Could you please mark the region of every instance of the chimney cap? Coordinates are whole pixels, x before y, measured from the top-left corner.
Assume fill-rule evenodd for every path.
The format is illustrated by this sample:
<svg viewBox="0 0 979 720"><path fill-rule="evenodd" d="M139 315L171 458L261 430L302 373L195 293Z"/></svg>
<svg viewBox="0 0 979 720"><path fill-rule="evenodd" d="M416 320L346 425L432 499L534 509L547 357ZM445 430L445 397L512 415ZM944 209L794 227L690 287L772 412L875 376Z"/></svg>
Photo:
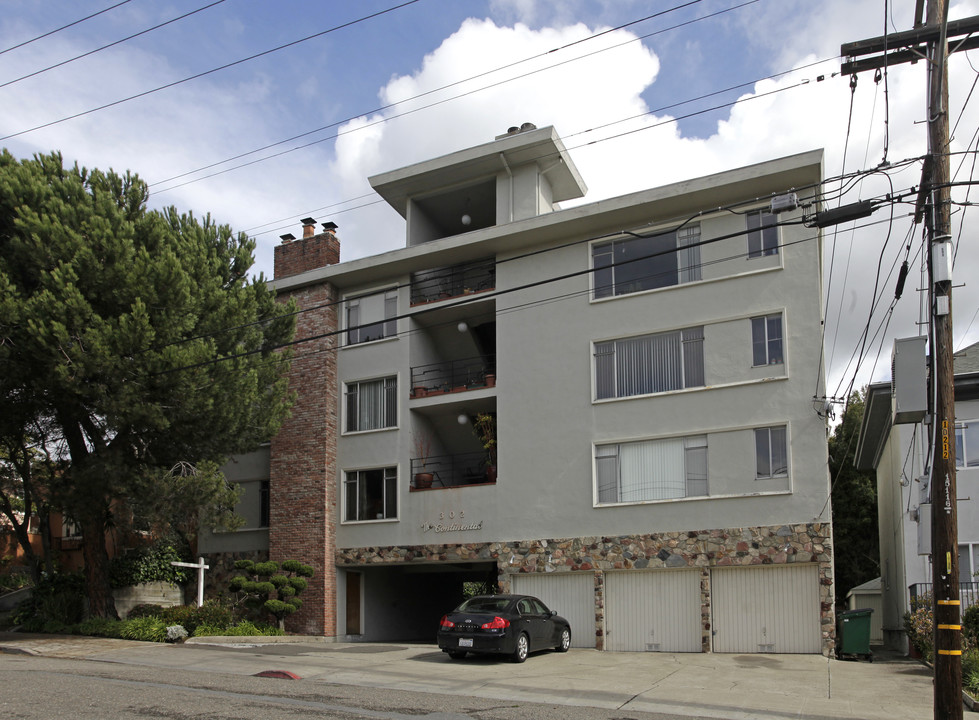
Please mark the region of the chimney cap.
<svg viewBox="0 0 979 720"><path fill-rule="evenodd" d="M310 217L309 218L305 218L301 220L301 222L304 226L315 225L316 223L315 219Z"/></svg>
<svg viewBox="0 0 979 720"><path fill-rule="evenodd" d="M280 239L285 243L291 242L296 239L294 235L290 233L287 233L280 236Z"/></svg>
<svg viewBox="0 0 979 720"><path fill-rule="evenodd" d="M507 131L507 134L511 134L510 135L518 133L520 129L518 126L510 126Z"/></svg>
<svg viewBox="0 0 979 720"><path fill-rule="evenodd" d="M534 123L528 122L524 122L519 129L520 132L524 132L534 130L538 128Z"/></svg>
<svg viewBox="0 0 979 720"><path fill-rule="evenodd" d="M335 230L339 228L333 221L322 223L322 226L325 231Z"/></svg>

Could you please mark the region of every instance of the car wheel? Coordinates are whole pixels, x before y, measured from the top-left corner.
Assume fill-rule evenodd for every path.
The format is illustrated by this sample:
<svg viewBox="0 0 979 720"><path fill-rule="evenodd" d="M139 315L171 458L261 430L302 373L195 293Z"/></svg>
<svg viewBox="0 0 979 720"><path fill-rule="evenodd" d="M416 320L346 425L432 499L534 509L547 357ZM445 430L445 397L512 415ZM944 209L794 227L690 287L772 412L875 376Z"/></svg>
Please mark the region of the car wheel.
<svg viewBox="0 0 979 720"><path fill-rule="evenodd" d="M571 646L571 633L569 628L564 628L561 633L560 643L556 648L558 652L567 652Z"/></svg>
<svg viewBox="0 0 979 720"><path fill-rule="evenodd" d="M460 660L465 658L468 652L464 651L448 651L447 653L450 658L454 660Z"/></svg>
<svg viewBox="0 0 979 720"><path fill-rule="evenodd" d="M515 648L511 656L512 661L516 663L521 663L525 661L529 652L529 642L528 637L525 633L521 633L516 640Z"/></svg>

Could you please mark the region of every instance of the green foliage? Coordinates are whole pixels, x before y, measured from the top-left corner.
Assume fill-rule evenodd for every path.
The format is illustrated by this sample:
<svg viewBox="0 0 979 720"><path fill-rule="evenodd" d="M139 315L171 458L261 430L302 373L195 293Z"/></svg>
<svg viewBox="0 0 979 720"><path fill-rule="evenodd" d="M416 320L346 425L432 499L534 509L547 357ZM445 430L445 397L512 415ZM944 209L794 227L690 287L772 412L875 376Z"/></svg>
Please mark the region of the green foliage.
<svg viewBox="0 0 979 720"><path fill-rule="evenodd" d="M910 611L905 613L903 620L905 631L912 646L920 652L923 657L930 660L932 656L934 627L933 622L933 601L931 592L917 596L912 602L912 607Z"/></svg>
<svg viewBox="0 0 979 720"><path fill-rule="evenodd" d="M44 577L34 589L30 597L19 604L12 617L14 624L19 625L30 631L59 632L67 626L73 625L81 621L84 610L84 595L85 581L79 574L61 573Z"/></svg>
<svg viewBox="0 0 979 720"><path fill-rule="evenodd" d="M162 539L150 545L127 550L124 554L113 558L110 563L110 580L113 588L124 587L152 582L162 582L181 584L188 580L187 569L171 565L175 561L187 561L189 556L179 552L174 541L169 539Z"/></svg>
<svg viewBox="0 0 979 720"><path fill-rule="evenodd" d="M145 617L160 617L165 607L160 605L149 603L141 603L133 606L127 614L127 619L135 619Z"/></svg>
<svg viewBox="0 0 979 720"><path fill-rule="evenodd" d="M973 648L979 649L979 604L975 604L968 607L963 615L962 629L964 640Z"/></svg>
<svg viewBox="0 0 979 720"><path fill-rule="evenodd" d="M105 618L90 617L84 620L73 628L74 633L82 635L115 638L120 638L127 621L105 619Z"/></svg>
<svg viewBox="0 0 979 720"><path fill-rule="evenodd" d="M121 632L123 638L133 640L153 642L165 642L167 639L166 623L158 617L143 617L124 622Z"/></svg>
<svg viewBox="0 0 979 720"><path fill-rule="evenodd" d="M829 440L829 463L832 482L832 511L836 601L841 608L845 603L846 594L854 587L880 576L880 565L876 479L874 471L859 471L854 466L856 444L865 404L863 394L855 392L851 395L842 419Z"/></svg>
<svg viewBox="0 0 979 720"><path fill-rule="evenodd" d="M195 637L212 636L279 636L284 635L284 631L276 627L261 623L256 623L246 620L230 626L219 626L203 625L199 626L194 634Z"/></svg>
<svg viewBox="0 0 979 720"><path fill-rule="evenodd" d="M65 167L58 152L20 161L5 150L0 151L0 359L0 400L0 449L20 446L40 428L58 469L45 488L45 496L79 523L86 546L87 589L93 614L113 614L104 531L133 521L156 532L172 527L191 536L200 524L229 520L228 499L234 494L216 468L231 454L250 451L276 433L290 404L282 355L273 350L293 337L293 305L278 303L264 279L248 277L256 242L206 217L199 219L171 208L161 212L147 210L148 186L135 175ZM23 479L32 473L35 459L24 457Z"/></svg>
<svg viewBox="0 0 979 720"><path fill-rule="evenodd" d="M18 590L30 586L31 582L29 574L16 572L0 575L0 593L5 592Z"/></svg>
<svg viewBox="0 0 979 720"><path fill-rule="evenodd" d="M302 601L296 596L309 586L305 578L314 575L314 568L292 559L280 563L273 561L255 563L249 560L240 560L235 563L235 568L244 572L229 581L229 590L238 595L237 601L249 607L263 610L277 620L282 629L285 617L293 613L301 607Z"/></svg>

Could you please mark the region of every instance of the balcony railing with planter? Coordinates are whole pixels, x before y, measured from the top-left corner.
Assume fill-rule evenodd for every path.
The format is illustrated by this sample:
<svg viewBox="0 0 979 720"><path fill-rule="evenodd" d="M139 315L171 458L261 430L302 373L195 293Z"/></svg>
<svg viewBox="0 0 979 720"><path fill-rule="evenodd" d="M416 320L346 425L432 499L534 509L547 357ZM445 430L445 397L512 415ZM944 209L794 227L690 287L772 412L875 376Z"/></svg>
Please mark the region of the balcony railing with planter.
<svg viewBox="0 0 979 720"><path fill-rule="evenodd" d="M979 582L959 582L959 594L963 614L966 607L979 604ZM919 597L923 597L932 591L933 583L917 583L909 586L911 605L914 608Z"/></svg>
<svg viewBox="0 0 979 720"><path fill-rule="evenodd" d="M496 382L495 368L492 364L494 358L478 357L423 365L411 368L411 397L416 398L495 386Z"/></svg>
<svg viewBox="0 0 979 720"><path fill-rule="evenodd" d="M415 458L411 459L411 486L413 490L455 487L496 483L496 468L488 464L487 455L481 452L471 453L430 457L425 459Z"/></svg>
<svg viewBox="0 0 979 720"><path fill-rule="evenodd" d="M454 298L495 289L495 259L484 260L414 273L412 277L410 301L412 306Z"/></svg>

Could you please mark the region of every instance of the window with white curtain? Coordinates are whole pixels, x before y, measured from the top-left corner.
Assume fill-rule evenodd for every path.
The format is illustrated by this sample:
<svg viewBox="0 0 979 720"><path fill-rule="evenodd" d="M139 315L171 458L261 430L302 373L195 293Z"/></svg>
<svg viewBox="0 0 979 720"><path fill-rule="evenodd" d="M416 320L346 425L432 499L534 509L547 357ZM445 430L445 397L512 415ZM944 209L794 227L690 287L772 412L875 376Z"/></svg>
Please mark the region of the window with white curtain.
<svg viewBox="0 0 979 720"><path fill-rule="evenodd" d="M373 469L345 472L344 491L344 518L345 522L397 519L397 467Z"/></svg>
<svg viewBox="0 0 979 720"><path fill-rule="evenodd" d="M751 318L753 361L753 366L757 366L783 363L783 342L782 319L781 314L773 314L768 316Z"/></svg>
<svg viewBox="0 0 979 720"><path fill-rule="evenodd" d="M596 342L594 346L596 399L624 397L672 391L692 387L699 387L705 385L704 360L704 333L702 326L680 330L609 341Z"/></svg>
<svg viewBox="0 0 979 720"><path fill-rule="evenodd" d="M761 210L747 213L748 245L748 255L749 259L778 254L779 248L779 242L777 222L777 217L768 211Z"/></svg>
<svg viewBox="0 0 979 720"><path fill-rule="evenodd" d="M694 436L595 446L596 479L598 502L602 504L631 503L708 495L707 435Z"/></svg>
<svg viewBox="0 0 979 720"><path fill-rule="evenodd" d="M788 476L787 441L786 426L774 427L758 428L754 430L756 454L756 479L762 479Z"/></svg>
<svg viewBox="0 0 979 720"><path fill-rule="evenodd" d="M397 332L397 289L383 291L344 300L344 319L348 345L363 343L395 336Z"/></svg>
<svg viewBox="0 0 979 720"><path fill-rule="evenodd" d="M397 380L395 376L380 379L346 384L345 399L346 414L345 431L351 432L375 430L397 426Z"/></svg>
<svg viewBox="0 0 979 720"><path fill-rule="evenodd" d="M592 259L594 271L594 299L603 298L632 293L701 280L700 245L700 225L691 225L672 231L646 236L627 237L592 245Z"/></svg>

